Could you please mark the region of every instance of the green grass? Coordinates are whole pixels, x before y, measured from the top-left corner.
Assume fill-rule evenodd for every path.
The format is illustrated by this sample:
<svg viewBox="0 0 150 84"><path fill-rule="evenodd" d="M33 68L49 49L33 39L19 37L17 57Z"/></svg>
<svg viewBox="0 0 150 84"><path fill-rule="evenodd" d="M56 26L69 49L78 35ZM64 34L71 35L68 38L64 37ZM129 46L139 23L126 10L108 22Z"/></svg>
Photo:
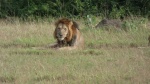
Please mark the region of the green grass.
<svg viewBox="0 0 150 84"><path fill-rule="evenodd" d="M90 28L85 24L83 20L77 20L80 22L81 30L85 40L85 47L83 50L65 51L60 51L49 49L37 50L32 47L40 47L55 43L53 36L54 26L53 26L55 19L50 24L48 21L38 22L21 22L17 21L17 20L13 23L2 21L0 23L1 28L0 29L0 84L60 84L150 84L150 47L147 46L148 42L147 38L150 34L149 23L148 21L144 19L144 22L140 23L142 18L139 18L139 20L135 19L136 20L127 20L131 24L135 26L133 27L129 25L130 30L127 31L112 29L109 31L102 29L95 30ZM97 18L94 22L98 22ZM138 29L133 29L136 27Z"/></svg>

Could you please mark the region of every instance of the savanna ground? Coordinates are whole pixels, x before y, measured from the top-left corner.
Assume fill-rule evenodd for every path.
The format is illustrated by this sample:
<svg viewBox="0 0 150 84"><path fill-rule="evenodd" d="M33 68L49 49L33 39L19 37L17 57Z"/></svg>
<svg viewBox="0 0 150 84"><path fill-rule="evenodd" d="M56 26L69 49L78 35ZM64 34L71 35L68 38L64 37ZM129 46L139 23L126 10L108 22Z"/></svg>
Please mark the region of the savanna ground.
<svg viewBox="0 0 150 84"><path fill-rule="evenodd" d="M17 19L11 21L5 20L0 20L0 84L150 84L150 48L146 45L148 45L148 35L150 35L150 25L149 21L145 18L137 18L127 19L124 25L128 30L128 31L117 29L111 29L107 30L103 29L93 29L87 26L87 21L83 19L74 19L79 23L81 31L84 37L85 41L85 49L81 50L67 51L61 51L49 49L49 48L41 50L35 49L32 47L37 47L46 46L55 42L53 36L54 26L54 22L57 20L53 18L49 19L37 21L26 21L24 22ZM93 20L93 25L99 22L100 20L98 17Z"/></svg>

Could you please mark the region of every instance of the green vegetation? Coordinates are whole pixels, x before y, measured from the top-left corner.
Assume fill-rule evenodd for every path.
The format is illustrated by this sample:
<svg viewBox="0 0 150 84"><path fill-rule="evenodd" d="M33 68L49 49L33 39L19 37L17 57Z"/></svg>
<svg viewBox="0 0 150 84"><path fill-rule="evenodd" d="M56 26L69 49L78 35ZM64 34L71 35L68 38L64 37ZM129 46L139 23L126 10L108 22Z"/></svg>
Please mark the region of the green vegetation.
<svg viewBox="0 0 150 84"><path fill-rule="evenodd" d="M0 0L0 84L150 84L150 47L148 47L148 37L150 34L150 24L149 20L150 16L150 0L84 0ZM79 23L80 29L84 37L85 43L85 47L83 50L65 51L55 50L45 47L55 43L55 39L53 38L54 22L60 17L67 17L73 19ZM98 23L102 18L115 19L123 19L123 21L120 28L108 27L102 27L98 29L92 29L92 27Z"/></svg>
<svg viewBox="0 0 150 84"><path fill-rule="evenodd" d="M48 18L48 19L32 21L27 21L23 22L18 19L12 19L12 21L4 20L0 20L0 80L0 84L60 84L149 84L150 82L150 47L148 47L148 37L150 34L149 21L145 18L134 18L126 20L122 28L127 28L127 31L122 30L113 28L113 27L108 30L102 29L92 29L85 23L89 23L84 19L78 19L74 18L80 25L80 29L84 37L85 41L85 47L83 50L65 51L54 50L49 48L41 50L35 49L32 47L42 47L54 43L55 41L53 37L54 25L55 20L52 18ZM92 26L100 21L100 17L92 17L93 22Z"/></svg>
<svg viewBox="0 0 150 84"><path fill-rule="evenodd" d="M0 0L0 17L5 17L12 16L24 18L33 17L39 18L40 17L55 16L53 17L66 16L79 16L84 17L87 15L98 15L109 18L117 18L129 16L134 15L150 17L150 0L111 0Z"/></svg>

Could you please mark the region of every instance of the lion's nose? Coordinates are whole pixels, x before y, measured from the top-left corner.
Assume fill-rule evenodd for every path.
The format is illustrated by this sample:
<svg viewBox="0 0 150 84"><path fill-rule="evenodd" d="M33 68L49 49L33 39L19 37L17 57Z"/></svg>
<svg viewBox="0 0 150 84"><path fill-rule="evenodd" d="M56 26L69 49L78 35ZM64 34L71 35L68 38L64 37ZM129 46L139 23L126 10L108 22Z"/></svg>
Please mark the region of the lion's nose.
<svg viewBox="0 0 150 84"><path fill-rule="evenodd" d="M64 35L60 34L58 35L62 37Z"/></svg>

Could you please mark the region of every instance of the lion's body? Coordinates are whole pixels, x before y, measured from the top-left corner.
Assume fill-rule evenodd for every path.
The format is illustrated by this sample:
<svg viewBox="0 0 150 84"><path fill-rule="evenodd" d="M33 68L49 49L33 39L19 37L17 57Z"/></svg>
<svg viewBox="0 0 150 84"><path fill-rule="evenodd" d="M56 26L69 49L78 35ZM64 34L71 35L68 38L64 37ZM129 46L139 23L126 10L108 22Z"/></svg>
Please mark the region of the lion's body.
<svg viewBox="0 0 150 84"><path fill-rule="evenodd" d="M65 49L70 49L68 50L78 48L83 48L84 44L83 38L79 30L79 27L77 23L73 21L66 19L61 19L57 21L55 25L56 27L54 33L54 37L57 41L57 43L51 47L54 47L52 48Z"/></svg>

